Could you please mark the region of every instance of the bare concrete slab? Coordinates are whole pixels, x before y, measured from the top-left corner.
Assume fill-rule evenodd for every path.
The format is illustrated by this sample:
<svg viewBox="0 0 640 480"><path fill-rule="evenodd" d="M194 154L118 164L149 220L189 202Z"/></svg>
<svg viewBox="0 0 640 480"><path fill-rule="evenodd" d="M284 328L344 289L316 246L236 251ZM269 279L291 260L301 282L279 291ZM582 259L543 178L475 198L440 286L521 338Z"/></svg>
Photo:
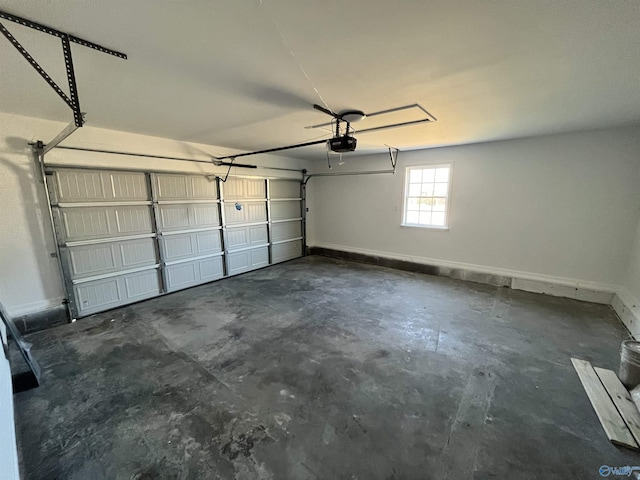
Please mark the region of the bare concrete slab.
<svg viewBox="0 0 640 480"><path fill-rule="evenodd" d="M28 479L458 479L537 479L600 478L599 466L640 465L640 456L610 444L570 363L572 355L602 367L617 370L619 344L627 334L610 307L422 274L313 256L130 306L27 336L46 376L42 387L16 395L17 426L24 473Z"/></svg>

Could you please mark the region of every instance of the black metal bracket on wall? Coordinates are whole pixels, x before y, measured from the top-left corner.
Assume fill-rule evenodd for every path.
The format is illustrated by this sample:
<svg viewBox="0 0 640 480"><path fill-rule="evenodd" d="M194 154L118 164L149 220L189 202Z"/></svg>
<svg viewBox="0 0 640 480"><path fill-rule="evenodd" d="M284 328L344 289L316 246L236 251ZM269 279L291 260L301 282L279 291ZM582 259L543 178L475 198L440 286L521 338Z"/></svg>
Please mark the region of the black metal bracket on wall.
<svg viewBox="0 0 640 480"><path fill-rule="evenodd" d="M71 109L73 113L75 126L80 128L84 123L83 113L81 113L70 43L76 43L122 59L128 59L126 54L113 50L41 24L1 11L0 18L25 26L61 39L69 90L69 95L67 95L8 30L0 22L0 31L36 71L43 78Z"/></svg>
<svg viewBox="0 0 640 480"><path fill-rule="evenodd" d="M391 164L394 172L395 173L399 151L400 151L398 148L387 146ZM395 156L394 158L394 154L395 152Z"/></svg>

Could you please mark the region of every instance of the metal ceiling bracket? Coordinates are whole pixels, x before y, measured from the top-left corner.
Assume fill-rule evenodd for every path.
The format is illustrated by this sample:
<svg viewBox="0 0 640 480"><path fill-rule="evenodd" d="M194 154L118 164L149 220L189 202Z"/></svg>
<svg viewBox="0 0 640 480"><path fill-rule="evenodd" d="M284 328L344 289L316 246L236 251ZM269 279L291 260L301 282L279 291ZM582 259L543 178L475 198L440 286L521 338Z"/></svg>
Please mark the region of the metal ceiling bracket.
<svg viewBox="0 0 640 480"><path fill-rule="evenodd" d="M397 162L398 157L399 153L399 149L394 147L391 147L387 145L388 148L391 165L393 169L394 173L395 173ZM395 157L394 159L394 154L392 153L395 153Z"/></svg>
<svg viewBox="0 0 640 480"><path fill-rule="evenodd" d="M231 169L235 160L235 157L231 157L231 161L229 162L224 162L227 165L228 165L228 169L224 178L223 178L219 176L217 177L225 184L229 176L230 172ZM219 162L222 164L223 162Z"/></svg>
<svg viewBox="0 0 640 480"><path fill-rule="evenodd" d="M113 50L83 39L65 33L50 27L32 21L6 12L0 11L0 18L8 20L53 36L61 37L68 36L70 41L92 49L124 59L127 59L127 55L123 53Z"/></svg>
<svg viewBox="0 0 640 480"><path fill-rule="evenodd" d="M0 31L9 41L23 56L29 63L67 104L71 108L73 108L73 104L71 100L55 82L33 58L6 28L1 22L0 24Z"/></svg>
<svg viewBox="0 0 640 480"><path fill-rule="evenodd" d="M0 22L0 31L7 39L39 74L53 89L73 111L75 127L83 127L84 121L83 114L81 112L72 57L70 43L72 42L111 55L124 59L128 58L126 54L106 48L92 42L87 41L44 25L10 14L6 12L0 11L0 18L2 18L56 37L61 39L70 95L67 95L7 29Z"/></svg>
<svg viewBox="0 0 640 480"><path fill-rule="evenodd" d="M68 82L70 94L71 94L72 107L75 125L80 128L83 124L84 120L80 110L80 106L72 57L69 36L65 35L61 39L64 58Z"/></svg>

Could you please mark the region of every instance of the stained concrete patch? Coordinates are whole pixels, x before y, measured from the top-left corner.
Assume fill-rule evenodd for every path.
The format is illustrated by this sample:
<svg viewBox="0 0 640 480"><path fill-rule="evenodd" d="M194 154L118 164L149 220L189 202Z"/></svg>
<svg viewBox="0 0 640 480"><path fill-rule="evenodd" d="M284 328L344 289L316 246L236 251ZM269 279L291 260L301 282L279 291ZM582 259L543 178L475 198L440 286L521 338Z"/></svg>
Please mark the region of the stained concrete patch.
<svg viewBox="0 0 640 480"><path fill-rule="evenodd" d="M324 444L326 445L330 445L334 440L336 436L336 429L331 425L327 423L324 427L324 430L322 439Z"/></svg>

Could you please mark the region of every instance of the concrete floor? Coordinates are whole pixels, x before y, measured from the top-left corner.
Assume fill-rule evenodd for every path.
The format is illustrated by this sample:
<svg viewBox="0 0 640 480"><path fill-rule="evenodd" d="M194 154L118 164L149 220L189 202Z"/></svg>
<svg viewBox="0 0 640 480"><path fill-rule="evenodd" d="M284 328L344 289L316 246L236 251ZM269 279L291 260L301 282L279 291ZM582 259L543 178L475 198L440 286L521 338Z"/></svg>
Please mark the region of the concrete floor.
<svg viewBox="0 0 640 480"><path fill-rule="evenodd" d="M610 307L319 257L306 258L126 307L28 336L45 374L44 386L16 395L17 427L24 471L28 479L437 479L599 479L599 466L640 465L640 455L610 444L569 361L572 355L606 368L617 369L619 344L626 334Z"/></svg>

